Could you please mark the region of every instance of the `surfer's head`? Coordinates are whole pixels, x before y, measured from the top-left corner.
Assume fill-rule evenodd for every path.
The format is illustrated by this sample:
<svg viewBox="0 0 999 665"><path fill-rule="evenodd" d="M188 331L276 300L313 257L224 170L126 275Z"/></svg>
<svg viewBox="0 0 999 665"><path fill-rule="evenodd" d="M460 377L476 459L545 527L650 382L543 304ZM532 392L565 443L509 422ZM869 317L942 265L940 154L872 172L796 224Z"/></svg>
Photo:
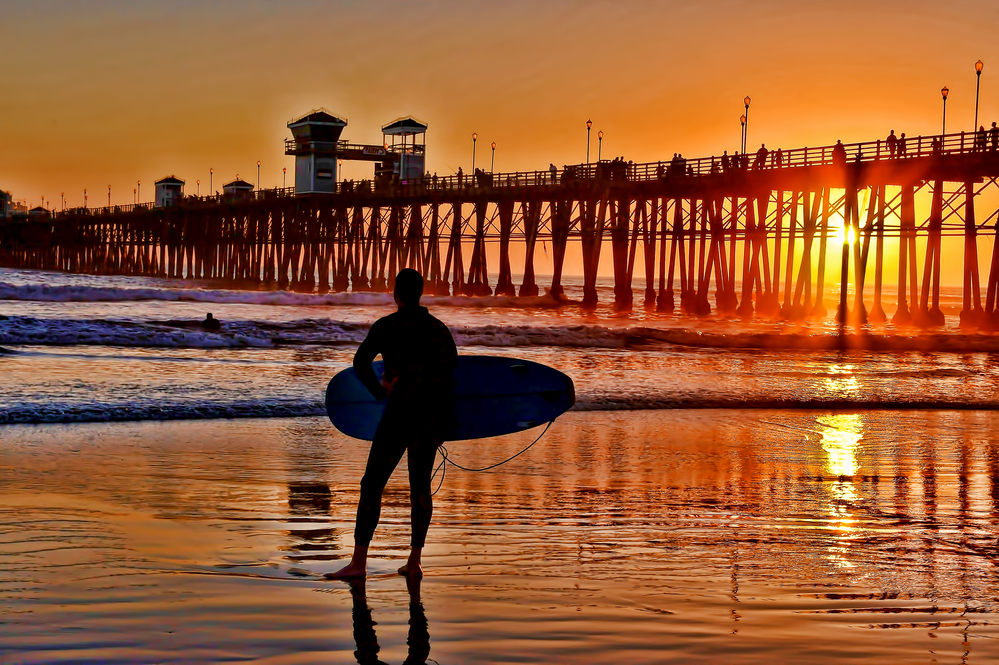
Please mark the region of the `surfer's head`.
<svg viewBox="0 0 999 665"><path fill-rule="evenodd" d="M418 271L410 268L405 268L398 273L395 280L394 294L397 302L400 306L418 306L423 291L424 283L424 279Z"/></svg>

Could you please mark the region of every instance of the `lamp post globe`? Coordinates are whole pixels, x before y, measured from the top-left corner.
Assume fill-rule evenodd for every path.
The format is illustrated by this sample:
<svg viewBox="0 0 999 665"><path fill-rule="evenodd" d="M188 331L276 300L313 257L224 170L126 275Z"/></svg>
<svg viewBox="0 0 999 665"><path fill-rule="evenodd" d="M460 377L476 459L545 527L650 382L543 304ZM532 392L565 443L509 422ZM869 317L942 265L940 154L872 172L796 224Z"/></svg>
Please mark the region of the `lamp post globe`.
<svg viewBox="0 0 999 665"><path fill-rule="evenodd" d="M946 134L946 104L949 93L949 90L947 86L941 88L941 92L943 103L942 126L942 134Z"/></svg>
<svg viewBox="0 0 999 665"><path fill-rule="evenodd" d="M601 129L598 133L598 164L601 160L602 154L602 144L603 132Z"/></svg>
<svg viewBox="0 0 999 665"><path fill-rule="evenodd" d="M491 164L490 173L494 173L495 153L497 143L494 140L491 144L492 155L491 156Z"/></svg>
<svg viewBox="0 0 999 665"><path fill-rule="evenodd" d="M472 172L474 175L475 169L475 157L477 137L477 133L473 131L472 138L473 142L472 163Z"/></svg>
<svg viewBox="0 0 999 665"><path fill-rule="evenodd" d="M984 64L982 60L978 60L975 64L976 74L976 90L975 113L975 118L973 130L977 132L978 126L979 96L981 75Z"/></svg>
<svg viewBox="0 0 999 665"><path fill-rule="evenodd" d="M744 102L745 112L743 117L745 118L743 134L743 154L745 154L748 144L748 113L752 99L748 95L744 97Z"/></svg>
<svg viewBox="0 0 999 665"><path fill-rule="evenodd" d="M586 160L587 165L590 161L589 155L590 153L590 133L592 125L592 120L588 119L586 122L587 134Z"/></svg>

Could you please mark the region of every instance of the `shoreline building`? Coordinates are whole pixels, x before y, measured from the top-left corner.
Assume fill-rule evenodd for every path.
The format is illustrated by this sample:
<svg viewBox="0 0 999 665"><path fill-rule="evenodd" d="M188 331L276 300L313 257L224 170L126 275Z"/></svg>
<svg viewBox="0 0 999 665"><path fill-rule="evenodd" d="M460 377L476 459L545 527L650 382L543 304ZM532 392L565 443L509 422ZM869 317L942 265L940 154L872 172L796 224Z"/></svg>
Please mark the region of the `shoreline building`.
<svg viewBox="0 0 999 665"><path fill-rule="evenodd" d="M0 219L9 219L13 213L13 198L11 193L0 189Z"/></svg>

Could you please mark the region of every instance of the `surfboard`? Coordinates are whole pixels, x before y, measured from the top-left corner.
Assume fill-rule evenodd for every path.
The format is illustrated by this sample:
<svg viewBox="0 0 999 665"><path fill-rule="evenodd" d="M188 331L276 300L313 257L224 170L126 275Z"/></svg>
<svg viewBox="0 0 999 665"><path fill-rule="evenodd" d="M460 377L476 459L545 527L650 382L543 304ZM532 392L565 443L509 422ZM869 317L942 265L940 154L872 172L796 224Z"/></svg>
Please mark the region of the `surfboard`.
<svg viewBox="0 0 999 665"><path fill-rule="evenodd" d="M454 434L446 439L453 441L498 436L526 430L548 423L569 409L576 402L572 379L556 369L532 361L494 356L459 356L455 372L456 394L456 426ZM344 434L361 440L371 440L384 414L386 402L375 399L363 385L351 367L336 374L328 384L325 399L328 416L335 427ZM377 376L381 376L384 364L379 360L372 365Z"/></svg>

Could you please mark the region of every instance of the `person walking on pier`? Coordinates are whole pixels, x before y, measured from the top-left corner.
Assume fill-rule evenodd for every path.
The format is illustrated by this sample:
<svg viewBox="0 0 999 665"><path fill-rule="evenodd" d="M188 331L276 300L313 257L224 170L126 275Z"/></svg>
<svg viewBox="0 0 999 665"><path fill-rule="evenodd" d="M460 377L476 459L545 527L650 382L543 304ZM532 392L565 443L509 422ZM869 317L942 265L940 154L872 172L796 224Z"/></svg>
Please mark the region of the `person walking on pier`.
<svg viewBox="0 0 999 665"><path fill-rule="evenodd" d="M997 122L992 122L991 128L988 130L990 141L990 148L993 152L999 149L999 128L996 123Z"/></svg>
<svg viewBox="0 0 999 665"><path fill-rule="evenodd" d="M907 140L904 132L899 136L896 152L896 156L899 158L905 158L907 151Z"/></svg>
<svg viewBox="0 0 999 665"><path fill-rule="evenodd" d="M550 163L549 171L552 185L556 184L558 170L554 163Z"/></svg>
<svg viewBox="0 0 999 665"><path fill-rule="evenodd" d="M723 173L727 173L730 168L730 159L726 149L721 157L721 168Z"/></svg>
<svg viewBox="0 0 999 665"><path fill-rule="evenodd" d="M886 139L886 141L890 159L894 159L896 155L898 139L895 135L893 128Z"/></svg>
<svg viewBox="0 0 999 665"><path fill-rule="evenodd" d="M354 533L355 546L349 565L326 576L331 579L365 577L368 549L380 516L382 494L387 482L404 454L408 452L412 530L411 551L407 564L399 569L399 574L422 577L421 557L433 510L431 482L437 451L447 433L454 425L454 369L457 363L456 345L448 328L419 304L425 281L417 270L406 268L396 276L394 295L399 310L376 321L355 354L353 365L359 379L376 399L387 399L385 413L376 431L363 476ZM384 361L384 373L380 380L373 371L372 362L380 353Z"/></svg>
<svg viewBox="0 0 999 665"><path fill-rule="evenodd" d="M841 140L837 140L836 144L832 149L832 162L834 166L841 167L845 167L846 165L847 157L845 148Z"/></svg>
<svg viewBox="0 0 999 665"><path fill-rule="evenodd" d="M987 141L987 136L986 131L983 125L981 125L976 132L974 144L976 152L985 152Z"/></svg>
<svg viewBox="0 0 999 665"><path fill-rule="evenodd" d="M757 151L753 166L753 170L760 170L766 167L767 163L767 159L769 152L766 148L765 144L761 144L761 148Z"/></svg>

